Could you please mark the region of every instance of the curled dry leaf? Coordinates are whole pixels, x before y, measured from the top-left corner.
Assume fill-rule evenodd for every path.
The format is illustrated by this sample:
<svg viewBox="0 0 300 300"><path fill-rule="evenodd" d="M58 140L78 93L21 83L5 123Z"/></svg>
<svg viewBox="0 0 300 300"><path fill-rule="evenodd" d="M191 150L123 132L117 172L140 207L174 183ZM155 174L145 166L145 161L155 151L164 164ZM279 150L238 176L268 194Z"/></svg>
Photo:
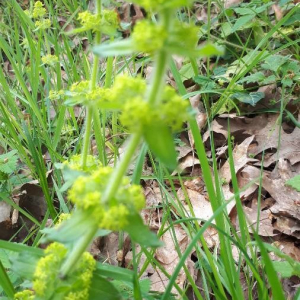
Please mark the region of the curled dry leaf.
<svg viewBox="0 0 300 300"><path fill-rule="evenodd" d="M246 200L250 200L250 196L257 190L258 186L255 182L252 185L245 189L245 186L249 185L252 182L259 177L260 177L261 172L258 168L251 166L248 165L240 171L237 175L237 179L239 187L241 192L240 194L240 198L245 201Z"/></svg>

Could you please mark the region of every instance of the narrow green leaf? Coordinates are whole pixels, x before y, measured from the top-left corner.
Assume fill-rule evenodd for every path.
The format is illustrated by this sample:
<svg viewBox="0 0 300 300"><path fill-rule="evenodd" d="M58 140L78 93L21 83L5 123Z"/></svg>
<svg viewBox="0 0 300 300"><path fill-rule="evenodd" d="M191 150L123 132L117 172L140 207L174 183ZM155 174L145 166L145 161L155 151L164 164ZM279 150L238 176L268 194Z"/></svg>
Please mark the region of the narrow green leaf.
<svg viewBox="0 0 300 300"><path fill-rule="evenodd" d="M165 166L172 170L176 168L177 164L177 155L174 142L173 137L169 128L165 125L159 123L155 123L150 125L145 128L144 132L144 136L149 148L158 158Z"/></svg>
<svg viewBox="0 0 300 300"><path fill-rule="evenodd" d="M95 54L101 57L109 57L114 56L127 55L132 54L135 50L133 46L132 42L129 38L125 40L112 42L111 43L103 44L94 47L93 50L94 54Z"/></svg>
<svg viewBox="0 0 300 300"><path fill-rule="evenodd" d="M0 284L2 287L7 296L12 299L14 298L14 293L15 293L13 285L10 280L8 275L4 267L3 266L1 260L0 262Z"/></svg>
<svg viewBox="0 0 300 300"><path fill-rule="evenodd" d="M19 253L26 252L28 252L32 254L33 255L43 256L44 251L41 249L27 246L23 244L15 243L2 240L0 240L0 248Z"/></svg>

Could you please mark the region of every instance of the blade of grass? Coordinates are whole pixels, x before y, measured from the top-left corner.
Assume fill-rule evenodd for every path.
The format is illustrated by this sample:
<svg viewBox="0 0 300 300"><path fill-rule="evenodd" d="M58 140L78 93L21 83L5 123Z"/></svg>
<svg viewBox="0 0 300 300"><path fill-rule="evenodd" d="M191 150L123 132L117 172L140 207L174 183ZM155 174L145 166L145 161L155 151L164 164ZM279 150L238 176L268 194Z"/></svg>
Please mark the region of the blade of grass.
<svg viewBox="0 0 300 300"><path fill-rule="evenodd" d="M7 273L0 259L0 284L2 287L6 295L11 299L15 298L14 297L15 291L12 282L11 282Z"/></svg>

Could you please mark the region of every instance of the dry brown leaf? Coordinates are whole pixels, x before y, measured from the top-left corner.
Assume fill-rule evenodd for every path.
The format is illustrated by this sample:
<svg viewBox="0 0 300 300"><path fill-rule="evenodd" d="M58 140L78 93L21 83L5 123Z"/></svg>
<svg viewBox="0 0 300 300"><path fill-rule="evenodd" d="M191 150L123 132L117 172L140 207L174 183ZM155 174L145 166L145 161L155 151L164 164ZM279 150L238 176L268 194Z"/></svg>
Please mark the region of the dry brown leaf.
<svg viewBox="0 0 300 300"><path fill-rule="evenodd" d="M251 151L248 152L255 157L257 155L265 150L276 150L280 145L279 153L272 153L266 156L264 162L265 167L269 166L280 158L289 159L292 165L300 161L300 130L297 126L291 133L286 133L283 129L279 129L277 122L280 114L273 114L269 115L259 115L253 118L235 118L230 120L230 130L236 141L240 141L245 139L248 136L254 135L257 145L251 145ZM220 134L223 138L227 139L227 130L228 120L224 118L220 117L212 122L212 131L217 134ZM209 132L207 131L204 135L205 142L209 137ZM217 138L217 143L224 143L224 139ZM280 144L277 143L280 136Z"/></svg>
<svg viewBox="0 0 300 300"><path fill-rule="evenodd" d="M197 158L193 155L188 155L184 158L183 158L179 164L178 169L181 170L181 173L186 173L186 172L188 168L192 168L196 165L200 165L200 162L198 158ZM177 171L175 171L171 174L177 174Z"/></svg>
<svg viewBox="0 0 300 300"><path fill-rule="evenodd" d="M161 226L161 222L160 224L161 219L160 210L157 208L162 202L163 201L160 189L157 187L151 187L149 186L144 189L144 193L146 201L145 209L142 210L141 215L145 223L149 227L153 230L158 230Z"/></svg>
<svg viewBox="0 0 300 300"><path fill-rule="evenodd" d="M212 208L210 202L208 201L206 196L196 191L188 189L186 190L192 209L193 209L193 213L190 212L190 210L189 206L186 202L187 200L185 196L184 192L181 187L177 192L178 199L183 203L183 205L187 212L189 217L193 217L194 216L202 220L208 220L213 214Z"/></svg>
<svg viewBox="0 0 300 300"><path fill-rule="evenodd" d="M280 138L279 148L279 152L272 155L264 161L264 166L268 167L270 165L274 162L281 158L284 159L288 159L292 165L300 161L300 129L296 126L292 133L288 134L278 127L277 123L279 115L270 115L268 118L268 122L265 127L261 128L258 130L252 130L251 127L245 132L247 132L255 135L255 141L257 142L257 146L250 151L254 155L258 154L265 150L270 150L278 148L278 139Z"/></svg>
<svg viewBox="0 0 300 300"><path fill-rule="evenodd" d="M119 234L115 232L113 232L108 235L102 238L101 241L101 245L99 245L100 250L101 252L99 256L101 257L101 260L112 265L118 265L118 256L117 256L119 248Z"/></svg>
<svg viewBox="0 0 300 300"><path fill-rule="evenodd" d="M277 230L277 231L285 234L286 235L292 236L297 238L300 239L300 225L299 221L295 220L295 219L283 216L276 216L276 220L273 225L275 230Z"/></svg>
<svg viewBox="0 0 300 300"><path fill-rule="evenodd" d="M288 162L281 159L278 164L278 168L274 172L268 176L264 176L262 182L263 188L277 201L270 209L274 215L279 215L294 218L298 220L300 219L300 193L285 184L287 179L289 179L291 174L290 168Z"/></svg>
<svg viewBox="0 0 300 300"><path fill-rule="evenodd" d="M254 136L251 136L243 141L240 145L235 146L233 153L234 166L235 170L236 173L249 162L252 161L258 161L252 159L247 156L248 149L254 138ZM231 177L230 166L229 160L227 160L220 170L219 173L220 178L228 183L231 181Z"/></svg>
<svg viewBox="0 0 300 300"><path fill-rule="evenodd" d="M258 186L255 182L245 190L243 190L244 187L259 177L260 177L261 170L255 167L251 166L249 166L248 165L244 168L239 172L238 171L237 177L238 185L241 191L240 196L241 200L250 200L250 196L257 190Z"/></svg>
<svg viewBox="0 0 300 300"><path fill-rule="evenodd" d="M167 231L161 238L164 243L164 246L157 249L155 255L155 257L161 264L170 275L173 273L180 259L180 257L176 249L173 235L172 231L175 233L180 253L183 253L188 246L189 242L187 235L180 225L175 225L172 230ZM152 290L160 292L164 292L167 284L168 284L168 278L157 268L154 273L150 278L152 283ZM179 287L183 288L186 281L186 277L185 273L183 269L181 269L175 282L179 285ZM195 277L195 272L194 263L189 257L185 263L192 277ZM176 289L173 287L172 292L176 293Z"/></svg>
<svg viewBox="0 0 300 300"><path fill-rule="evenodd" d="M261 237L262 236L270 237L278 235L278 233L275 233L274 230L272 223L273 216L269 210L263 210L265 211L260 211L259 218L259 222L258 233ZM250 225L249 231L252 232L252 227L255 231L256 230L258 217L258 212L257 207L252 208L246 207L244 207L244 211L247 217L248 224Z"/></svg>

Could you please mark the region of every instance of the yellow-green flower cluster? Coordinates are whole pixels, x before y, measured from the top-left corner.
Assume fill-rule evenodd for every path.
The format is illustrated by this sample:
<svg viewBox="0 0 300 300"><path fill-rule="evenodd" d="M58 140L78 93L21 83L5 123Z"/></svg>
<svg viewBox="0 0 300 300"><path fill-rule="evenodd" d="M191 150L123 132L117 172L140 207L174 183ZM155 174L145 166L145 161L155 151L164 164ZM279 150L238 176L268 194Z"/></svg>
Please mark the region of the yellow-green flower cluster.
<svg viewBox="0 0 300 300"><path fill-rule="evenodd" d="M123 103L128 99L130 99L138 96L143 97L145 93L147 86L145 80L144 80L140 78L134 78L127 75L120 75L116 77L113 87L109 90L108 94L109 99L113 102Z"/></svg>
<svg viewBox="0 0 300 300"><path fill-rule="evenodd" d="M170 127L172 131L176 131L180 129L183 123L187 120L188 116L188 102L182 99L176 92L173 88L167 86L164 91L163 97L161 102L157 105L151 105L143 100L142 98L138 97L127 101L124 106L120 118L120 120L124 126L129 128L130 131L141 131L145 127L149 125L153 122L159 122L166 125Z"/></svg>
<svg viewBox="0 0 300 300"><path fill-rule="evenodd" d="M91 30L95 32L97 31L101 31L102 33L109 34L114 34L119 25L119 21L117 13L114 11L108 10L104 10L99 14L92 14L91 12L87 11L82 12L78 14L78 19L82 27L75 30L75 32L79 32Z"/></svg>
<svg viewBox="0 0 300 300"><path fill-rule="evenodd" d="M55 225L55 227L59 227L63 222L64 221L68 220L69 218L70 220L71 214L67 213L61 213Z"/></svg>
<svg viewBox="0 0 300 300"><path fill-rule="evenodd" d="M143 20L138 22L135 26L132 34L132 38L134 43L134 47L139 51L149 53L151 54L159 50L163 47L166 40L168 36L166 29L162 26L154 23L147 20Z"/></svg>
<svg viewBox="0 0 300 300"><path fill-rule="evenodd" d="M49 64L47 65L54 66L58 61L58 57L55 55L48 54L44 56L43 55L42 60L43 64Z"/></svg>
<svg viewBox="0 0 300 300"><path fill-rule="evenodd" d="M29 290L24 290L20 292L19 292L14 295L14 299L17 300L32 300L34 299L34 295L33 291Z"/></svg>
<svg viewBox="0 0 300 300"><path fill-rule="evenodd" d="M165 9L174 9L179 8L184 6L188 6L194 1L190 0L134 0L132 1L127 1L129 2L133 2L143 7L148 10L153 10L157 11Z"/></svg>
<svg viewBox="0 0 300 300"><path fill-rule="evenodd" d="M34 274L33 288L37 296L43 297L46 292L48 288L50 289L55 287L55 284L58 279L58 275L59 269L67 253L67 248L61 244L57 243L52 243L45 251L46 256L40 259L37 264Z"/></svg>
<svg viewBox="0 0 300 300"><path fill-rule="evenodd" d="M65 95L65 94L64 90L54 91L55 90L50 90L49 93L49 99L51 100L55 100L63 98Z"/></svg>
<svg viewBox="0 0 300 300"><path fill-rule="evenodd" d="M36 29L40 29L43 30L47 29L51 27L51 23L50 19L41 19L43 20L39 20L35 22Z"/></svg>
<svg viewBox="0 0 300 300"><path fill-rule="evenodd" d="M65 161L63 164L67 166L68 168L73 170L82 171L90 173L97 170L101 165L101 163L96 157L91 155L87 155L87 159L85 167L82 167L82 155L78 154L79 155L73 155L70 159L69 161Z"/></svg>
<svg viewBox="0 0 300 300"><path fill-rule="evenodd" d="M69 198L76 206L78 210L87 211L90 215L97 223L100 228L112 230L122 230L130 221L130 215L135 212L139 212L145 205L145 200L140 186L136 185L130 185L130 180L126 177L123 178L121 185L113 198L109 199L105 202L103 202L103 193L108 183L108 181L113 169L109 167L102 167L94 172L89 176L82 176L77 178L68 194Z"/></svg>
<svg viewBox="0 0 300 300"><path fill-rule="evenodd" d="M65 280L60 280L59 273L60 268L67 254L67 248L61 244L56 242L49 245L45 251L45 256L38 261L34 274L33 288L36 296L40 299L48 299L56 290L62 292L62 287L65 291L64 299L88 300L89 290L94 270L97 262L93 259L92 255L87 252L84 253L78 262L72 274ZM31 294L27 291L23 291L24 295L33 296L32 292ZM27 298L17 298L22 300Z"/></svg>
<svg viewBox="0 0 300 300"><path fill-rule="evenodd" d="M86 252L84 252L77 265L75 271L73 271L72 276L75 280L76 279L74 283L71 287L71 291L67 293L65 297L63 298L66 300L85 300L89 299L89 290L91 283L94 271L96 266L96 262L90 253Z"/></svg>
<svg viewBox="0 0 300 300"><path fill-rule="evenodd" d="M25 11L26 14L30 17L31 17L38 20L35 21L36 30L43 30L47 29L51 27L51 23L50 19L46 18L45 17L46 13L46 9L44 8L44 4L40 1L36 1L34 5L34 7L32 13L28 12L30 11Z"/></svg>
<svg viewBox="0 0 300 300"><path fill-rule="evenodd" d="M95 87L94 89L90 90L90 81L82 81L73 84L70 89L69 97L68 101L71 102L74 106L74 104L93 105L97 105L101 106L101 104L106 103L110 101L110 98L108 89L103 88L99 87Z"/></svg>
<svg viewBox="0 0 300 300"><path fill-rule="evenodd" d="M38 2L35 2L33 11L32 16L34 18L39 18L43 17L46 13L46 8L45 10L44 6L41 1L36 1Z"/></svg>

